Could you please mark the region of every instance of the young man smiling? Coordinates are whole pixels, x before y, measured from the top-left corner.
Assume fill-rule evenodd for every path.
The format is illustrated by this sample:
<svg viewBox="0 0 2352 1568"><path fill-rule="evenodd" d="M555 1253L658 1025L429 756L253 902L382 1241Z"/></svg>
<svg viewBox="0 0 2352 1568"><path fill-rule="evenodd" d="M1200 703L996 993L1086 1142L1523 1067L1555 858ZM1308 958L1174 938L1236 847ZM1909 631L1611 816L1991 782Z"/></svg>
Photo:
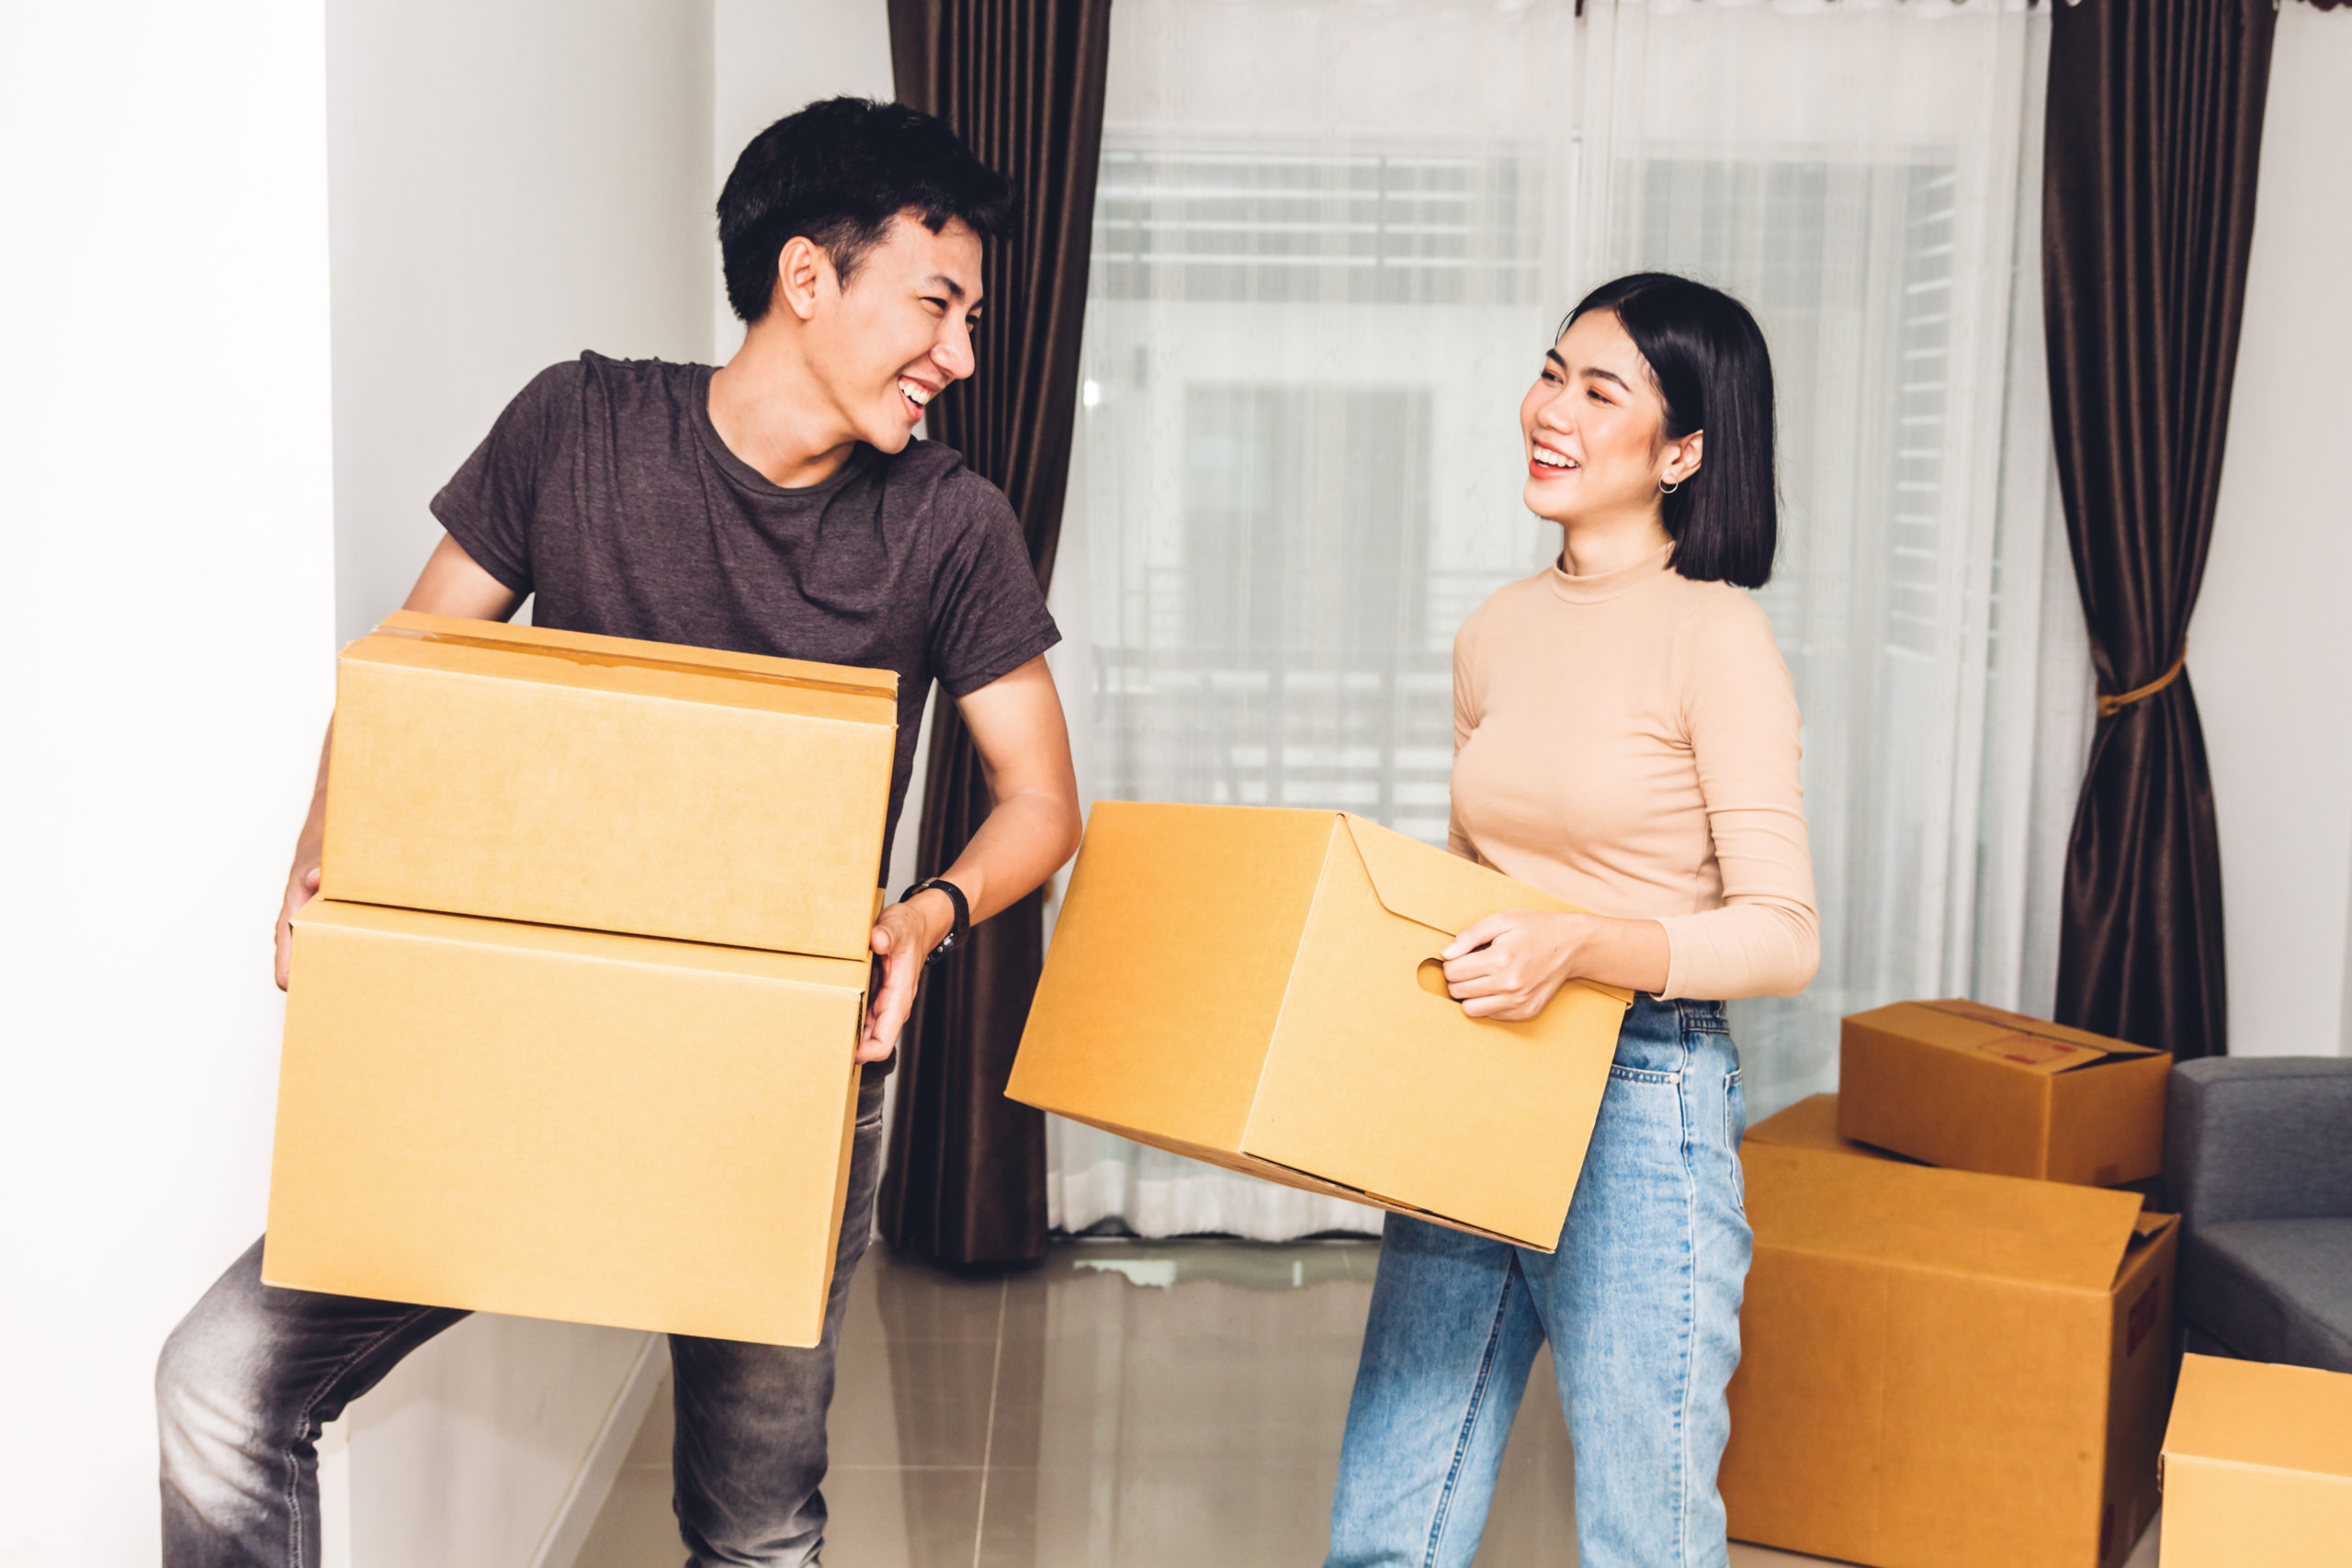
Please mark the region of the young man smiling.
<svg viewBox="0 0 2352 1568"><path fill-rule="evenodd" d="M727 290L747 337L724 367L582 357L544 371L521 391L432 506L446 529L406 602L417 611L503 621L532 594L539 626L894 670L900 675L899 739L888 813L895 832L925 694L934 679L957 704L977 745L996 806L963 854L923 889L881 911L871 938L886 970L854 1052L867 1066L826 1331L819 1348L802 1350L673 1337L676 1511L692 1565L815 1563L824 1528L825 1428L842 1304L870 1230L880 1152L881 1074L933 948L1038 886L1075 849L1080 822L1063 714L1041 655L1057 639L1007 502L947 449L911 439L925 404L973 370L983 241L1004 233L1012 194L937 120L903 107L842 98L813 105L763 130L742 153L718 203ZM314 1440L321 1426L461 1312L265 1287L256 1241L169 1337L157 1372L166 1568L315 1565L320 1551ZM326 761L298 843L277 935L277 980L288 983L290 919L318 887Z"/></svg>

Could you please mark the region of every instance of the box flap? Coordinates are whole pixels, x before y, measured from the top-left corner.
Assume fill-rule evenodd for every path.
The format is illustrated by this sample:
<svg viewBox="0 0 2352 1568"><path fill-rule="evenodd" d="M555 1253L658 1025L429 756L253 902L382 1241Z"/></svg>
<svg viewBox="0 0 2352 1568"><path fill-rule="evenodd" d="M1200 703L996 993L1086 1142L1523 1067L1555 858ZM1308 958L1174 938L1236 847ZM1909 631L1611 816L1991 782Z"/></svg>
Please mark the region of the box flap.
<svg viewBox="0 0 2352 1568"><path fill-rule="evenodd" d="M1451 937L1490 915L1511 908L1589 913L1582 908L1475 863L1434 848L1351 813L1341 817L1379 902L1388 912ZM1576 981L1631 1005L1634 993L1629 989L1587 981Z"/></svg>
<svg viewBox="0 0 2352 1568"><path fill-rule="evenodd" d="M402 610L384 618L374 633L454 646L542 655L582 664L666 670L677 672L754 680L850 695L881 695L896 700L899 679L894 671L472 619L435 615Z"/></svg>
<svg viewBox="0 0 2352 1568"><path fill-rule="evenodd" d="M2110 1288L2135 1229L2142 1200L2127 1192L1870 1159L1769 1141L1750 1142L1743 1150L1749 1218L1758 1245L2103 1293Z"/></svg>
<svg viewBox="0 0 2352 1568"><path fill-rule="evenodd" d="M2352 1480L2352 1375L2302 1367L2243 1361L2190 1354L2184 1357L2163 1450L2166 1460L2185 1458Z"/></svg>
<svg viewBox="0 0 2352 1568"><path fill-rule="evenodd" d="M2052 1076L2112 1059L2139 1058L2160 1054L2152 1049L1959 998L1898 1003L1860 1016L1879 1028L1908 1036L1928 1044L1987 1057L2031 1073Z"/></svg>
<svg viewBox="0 0 2352 1568"><path fill-rule="evenodd" d="M1899 1160L1902 1156L1841 1137L1838 1132L1838 1095L1830 1093L1813 1095L1746 1129L1745 1142L1809 1149L1874 1160Z"/></svg>

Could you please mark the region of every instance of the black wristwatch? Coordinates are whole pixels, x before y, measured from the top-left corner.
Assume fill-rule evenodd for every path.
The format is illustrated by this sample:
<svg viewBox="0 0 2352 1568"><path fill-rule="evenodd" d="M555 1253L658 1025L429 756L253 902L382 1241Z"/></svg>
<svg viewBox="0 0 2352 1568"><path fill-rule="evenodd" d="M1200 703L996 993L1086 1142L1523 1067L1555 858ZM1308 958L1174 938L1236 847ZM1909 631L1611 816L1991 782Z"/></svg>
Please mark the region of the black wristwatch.
<svg viewBox="0 0 2352 1568"><path fill-rule="evenodd" d="M962 891L953 883L941 878L933 878L910 886L901 896L899 902L904 903L926 889L937 889L945 894L953 906L954 917L951 930L929 953L924 962L929 964L961 948L967 939L969 929L969 911L967 900Z"/></svg>

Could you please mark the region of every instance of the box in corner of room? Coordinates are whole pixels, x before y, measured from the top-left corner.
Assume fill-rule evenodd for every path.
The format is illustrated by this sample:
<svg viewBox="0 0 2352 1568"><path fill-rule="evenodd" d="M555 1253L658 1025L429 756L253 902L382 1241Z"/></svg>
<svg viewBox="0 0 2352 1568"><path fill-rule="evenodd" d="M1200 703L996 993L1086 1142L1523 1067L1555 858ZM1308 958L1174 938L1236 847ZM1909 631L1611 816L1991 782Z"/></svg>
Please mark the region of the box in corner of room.
<svg viewBox="0 0 2352 1568"><path fill-rule="evenodd" d="M1732 1435L1720 1476L1734 1538L1867 1565L1979 1562L2012 1568L2120 1568L2156 1508L2156 1458L2170 1393L2171 1304L2178 1226L2127 1192L1917 1165L1839 1138L1837 1096L1817 1096L1751 1128L1742 1155L1755 1247L1742 1315L1742 1359L1731 1387Z"/></svg>
<svg viewBox="0 0 2352 1568"><path fill-rule="evenodd" d="M1841 1028L1838 1098L1842 1135L1941 1167L2110 1188L2146 1179L2161 1172L2168 1054L1960 998L1896 1003L1847 1017Z"/></svg>
<svg viewBox="0 0 2352 1568"><path fill-rule="evenodd" d="M2178 1390L2163 1446L2161 1568L2333 1568L2352 1557L2352 1375L2320 1369L2244 1361L2191 1354L2182 1359Z"/></svg>

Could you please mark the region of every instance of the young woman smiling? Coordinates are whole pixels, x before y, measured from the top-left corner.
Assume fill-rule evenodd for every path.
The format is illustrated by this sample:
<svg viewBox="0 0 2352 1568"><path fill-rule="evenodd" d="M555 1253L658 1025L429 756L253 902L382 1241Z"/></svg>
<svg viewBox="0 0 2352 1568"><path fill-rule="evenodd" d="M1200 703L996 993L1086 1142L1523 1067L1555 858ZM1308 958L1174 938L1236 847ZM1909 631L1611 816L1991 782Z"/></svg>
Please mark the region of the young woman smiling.
<svg viewBox="0 0 2352 1568"><path fill-rule="evenodd" d="M1799 712L1767 617L1744 590L1767 581L1777 536L1770 362L1754 318L1728 295L1679 276L1641 273L1596 288L1571 313L1521 408L1529 508L1564 529L1555 567L1494 594L1455 639L1452 849L1605 916L1508 910L1465 930L1444 952L1449 989L1473 1017L1527 1019L1578 976L1634 989L1582 1175L1555 1252L1539 1253L1391 1214L1344 1438L1329 1568L1466 1566L1476 1553L1501 1455L1538 1344L1551 1342L1575 1445L1577 1529L1583 1568L1702 1568L1728 1562L1716 1471L1728 1435L1727 1384L1738 1357L1738 1314L1751 1247L1737 1156L1746 1114L1724 998L1800 991L1817 965L1817 922L1800 785Z"/></svg>

